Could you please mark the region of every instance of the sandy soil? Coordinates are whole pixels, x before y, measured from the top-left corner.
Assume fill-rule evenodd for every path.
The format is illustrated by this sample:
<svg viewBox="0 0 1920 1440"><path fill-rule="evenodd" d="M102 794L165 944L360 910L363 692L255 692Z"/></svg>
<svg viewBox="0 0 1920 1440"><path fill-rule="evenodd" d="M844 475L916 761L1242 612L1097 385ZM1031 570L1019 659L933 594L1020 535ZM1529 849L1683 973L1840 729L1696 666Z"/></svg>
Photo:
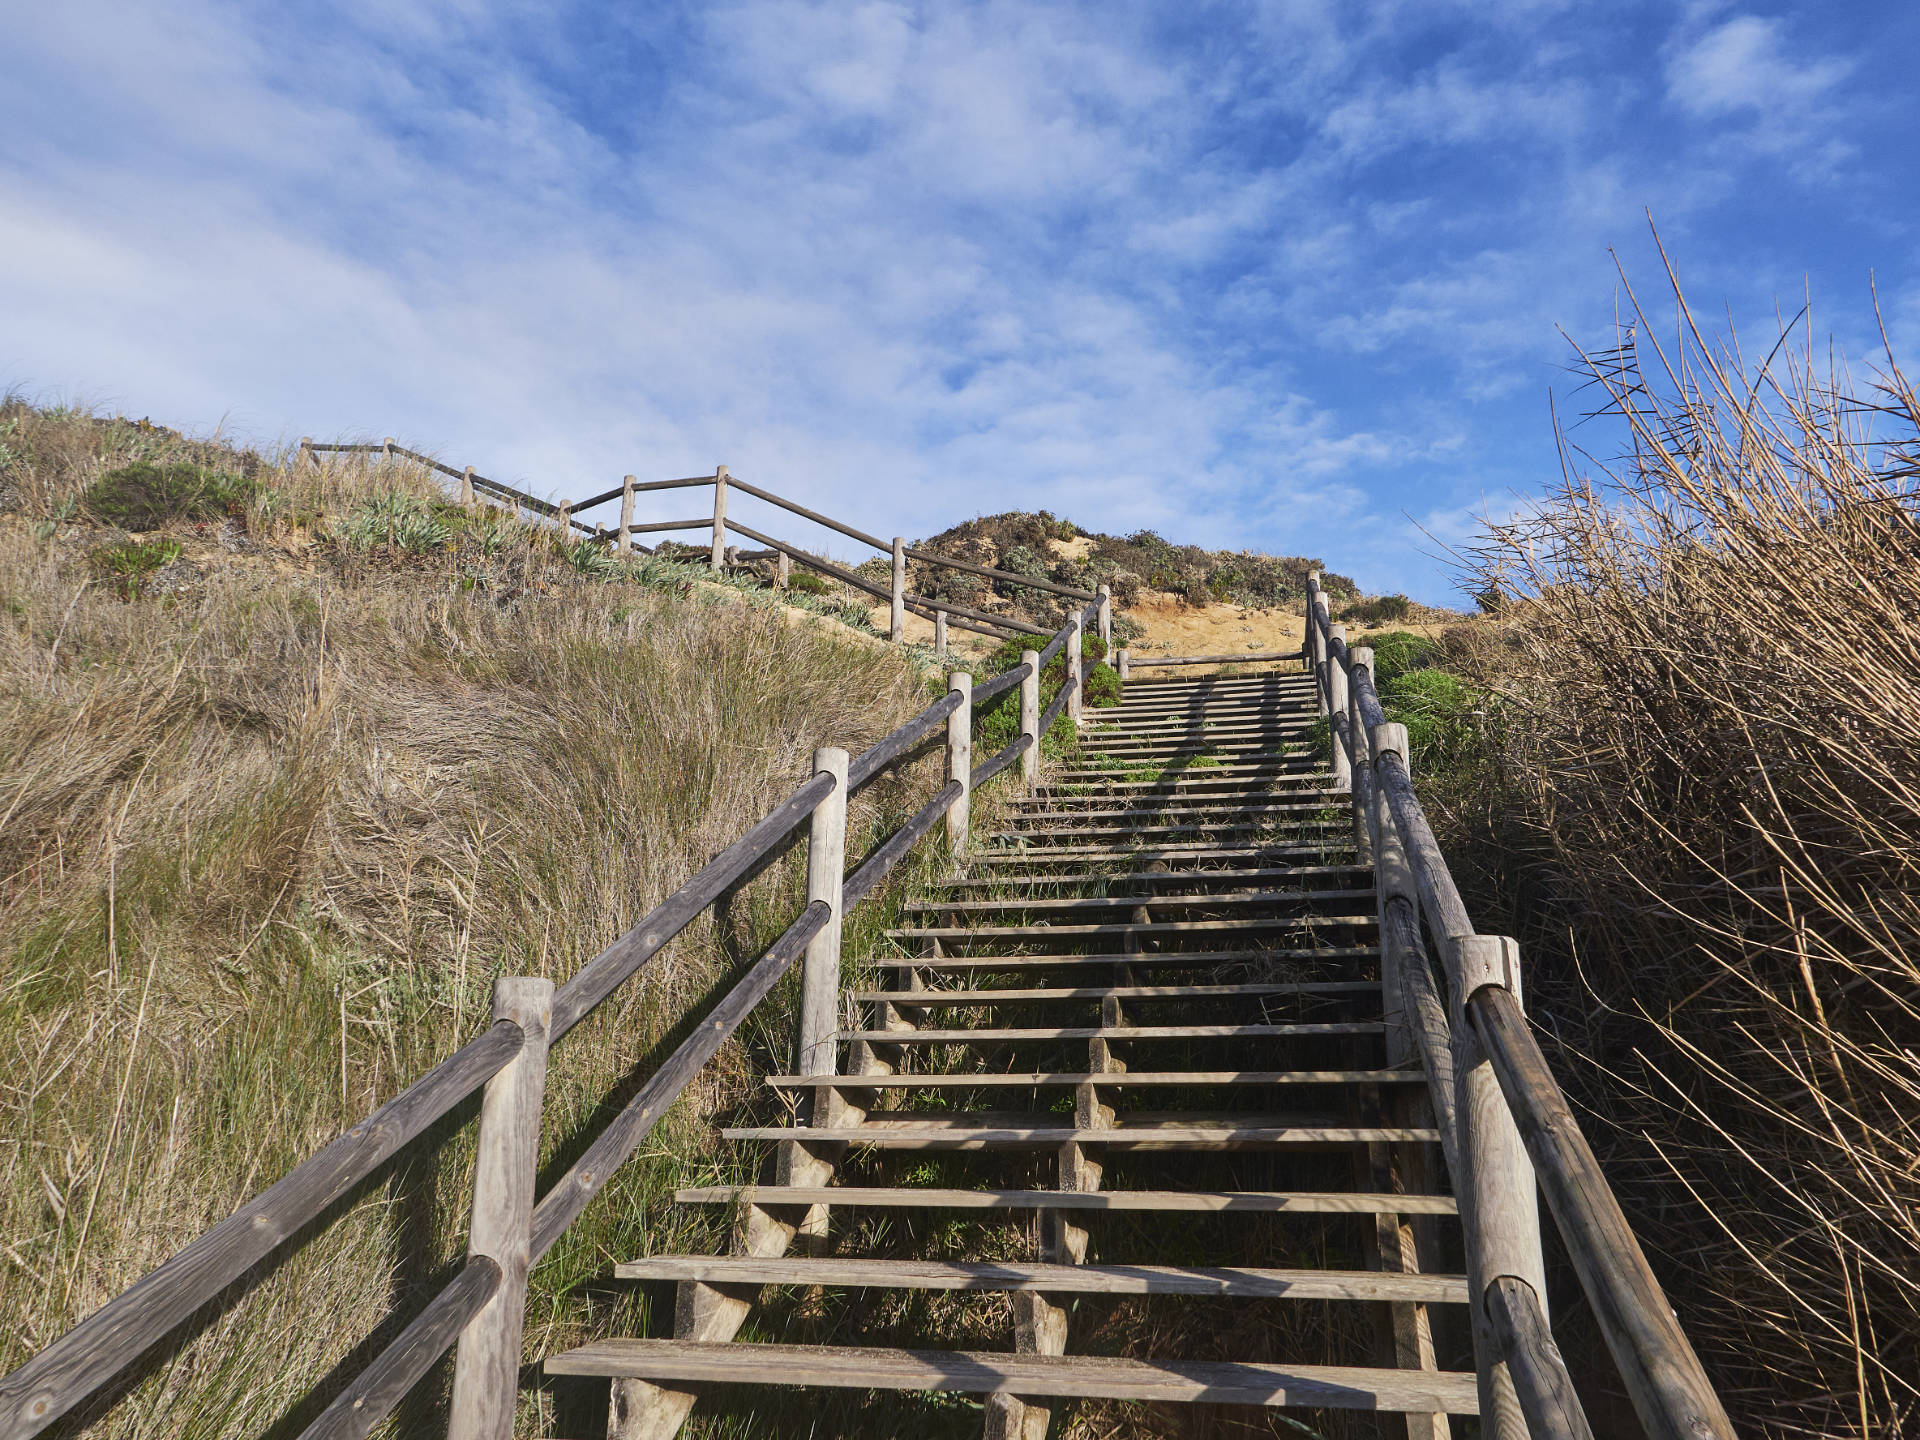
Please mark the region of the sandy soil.
<svg viewBox="0 0 1920 1440"><path fill-rule="evenodd" d="M1217 602L1204 607L1190 607L1179 596L1147 590L1126 614L1147 631L1128 647L1133 661L1168 656L1292 653L1299 650L1306 630L1303 613ZM1367 635L1389 630L1401 630L1424 635L1437 635L1445 625L1404 623L1372 627L1350 624L1347 631L1349 643L1363 643ZM1183 666L1144 671L1153 676L1212 674L1219 667Z"/></svg>

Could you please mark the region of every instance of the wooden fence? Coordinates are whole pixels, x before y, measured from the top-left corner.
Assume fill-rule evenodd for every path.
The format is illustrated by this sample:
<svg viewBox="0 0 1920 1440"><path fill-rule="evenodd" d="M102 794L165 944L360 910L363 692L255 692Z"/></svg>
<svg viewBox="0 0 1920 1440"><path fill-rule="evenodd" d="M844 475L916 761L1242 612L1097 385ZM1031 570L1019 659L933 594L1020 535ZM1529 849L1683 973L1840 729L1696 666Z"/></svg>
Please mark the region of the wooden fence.
<svg viewBox="0 0 1920 1440"><path fill-rule="evenodd" d="M536 977L503 977L494 984L491 1025L467 1045L0 1381L0 1440L27 1440L157 1355L186 1343L189 1323L257 1283L261 1262L311 1241L328 1210L465 1100L482 1093L467 1259L463 1267L301 1434L300 1440L357 1440L379 1424L450 1349L455 1350L449 1433L465 1440L509 1440L517 1394L528 1274L635 1150L683 1090L797 960L802 966L800 1068L835 1032L842 920L944 818L953 855L965 855L972 790L1019 762L1026 785L1037 780L1040 739L1065 707L1078 708L1081 627L1102 608L1097 602L1074 614L1044 648L976 687L967 674L954 674L947 693L857 758L836 747L815 752L812 777L563 985ZM552 1046L653 959L698 915L780 851L807 824L807 901L788 927L543 1196L534 1193L547 1057ZM946 746L946 784L848 875L844 873L847 799L886 770L938 744ZM972 713L1018 686L1021 729L1011 745L976 765L971 762ZM1065 679L1043 715L1038 704L1041 672L1069 644Z"/></svg>
<svg viewBox="0 0 1920 1440"><path fill-rule="evenodd" d="M1309 576L1307 650L1332 731L1335 784L1351 791L1356 838L1376 867L1389 1048L1421 1062L1464 1225L1484 1436L1507 1440L1586 1440L1592 1436L1550 1329L1538 1206L1542 1194L1648 1440L1732 1440L1734 1432L1530 1031L1523 1009L1519 947L1513 939L1476 933L1413 787L1406 728L1387 720L1374 685L1372 649L1349 646L1314 572ZM1443 1002L1428 955L1428 940L1441 960L1448 998Z"/></svg>
<svg viewBox="0 0 1920 1440"><path fill-rule="evenodd" d="M775 588L786 588L790 565L796 563L890 604L890 638L897 644L905 639L905 615L910 612L935 622L935 650L944 655L949 627L1002 638L1011 635L1046 636L1047 629L1020 619L906 591L906 560L1098 605L1101 638L1111 642L1110 587L1087 590L1036 577L962 561L906 544L902 537L884 540L733 476L726 465L717 465L714 474L646 482L625 475L621 485L572 502L554 502L477 474L471 466L460 470L400 446L389 438L380 443L322 443L303 436L299 452L318 467L322 453L370 453L409 459L459 481L462 504L494 503L552 521L570 538L574 532L613 546L616 554L650 553L631 538L636 534L708 531L710 567L717 572L747 558L776 560ZM886 586L799 547L730 518L727 503L733 490L747 494L875 549L891 559L891 584ZM711 517L634 524L635 497L639 493L712 487ZM621 505L618 529L577 520L580 512L619 498ZM759 542L767 550L743 553L726 543L728 531Z"/></svg>

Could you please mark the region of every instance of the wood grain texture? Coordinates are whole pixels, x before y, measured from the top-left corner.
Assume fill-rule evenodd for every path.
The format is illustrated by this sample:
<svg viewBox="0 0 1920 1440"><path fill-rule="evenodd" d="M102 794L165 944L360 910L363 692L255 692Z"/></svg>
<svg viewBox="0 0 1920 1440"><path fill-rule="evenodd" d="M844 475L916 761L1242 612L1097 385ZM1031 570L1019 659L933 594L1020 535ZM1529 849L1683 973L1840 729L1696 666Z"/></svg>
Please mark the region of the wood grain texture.
<svg viewBox="0 0 1920 1440"><path fill-rule="evenodd" d="M1114 1212L1364 1214L1385 1210L1439 1216L1458 1215L1456 1201L1448 1195L1417 1196L1344 1192L1128 1191L1078 1192L1031 1190L840 1186L815 1188L749 1187L694 1187L675 1191L676 1204L748 1204L779 1207L831 1203L843 1206L977 1210L1030 1210L1065 1209Z"/></svg>
<svg viewBox="0 0 1920 1440"><path fill-rule="evenodd" d="M673 1340L603 1340L547 1359L546 1372L557 1375L619 1375L687 1383L750 1383L1160 1401L1472 1414L1477 1409L1470 1378L1451 1372L1413 1372L1355 1367L1187 1361L1155 1361L951 1351L886 1351L833 1346L701 1345Z"/></svg>
<svg viewBox="0 0 1920 1440"><path fill-rule="evenodd" d="M1178 1267L1151 1265L1079 1265L1002 1262L946 1262L826 1258L764 1260L667 1254L616 1265L616 1277L634 1280L683 1280L799 1286L824 1285L857 1287L1000 1292L1031 1290L1086 1294L1139 1294L1375 1301L1388 1300L1466 1304L1468 1293L1465 1276L1250 1267Z"/></svg>

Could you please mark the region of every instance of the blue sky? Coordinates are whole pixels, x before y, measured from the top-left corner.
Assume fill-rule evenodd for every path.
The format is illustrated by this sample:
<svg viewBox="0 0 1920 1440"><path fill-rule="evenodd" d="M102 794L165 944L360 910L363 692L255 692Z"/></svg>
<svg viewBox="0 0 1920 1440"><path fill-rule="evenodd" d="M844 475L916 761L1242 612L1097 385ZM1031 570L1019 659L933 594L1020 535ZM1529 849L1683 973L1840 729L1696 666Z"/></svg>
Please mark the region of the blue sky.
<svg viewBox="0 0 1920 1440"><path fill-rule="evenodd" d="M1556 474L1548 394L1571 389L1559 327L1604 344L1616 301L1612 246L1647 294L1660 286L1644 215L1651 209L1697 306L1760 331L1811 287L1819 332L1872 359L1869 275L1909 360L1920 342L1920 248L1916 244L1919 6L1450 3L564 5L64 0L11 10L0 56L0 383L257 439L388 435L559 496L730 464L736 474L885 534L925 535L980 512L1043 506L1093 528L1320 557L1374 589L1450 598L1435 544L1467 538L1482 507L1505 513Z"/></svg>

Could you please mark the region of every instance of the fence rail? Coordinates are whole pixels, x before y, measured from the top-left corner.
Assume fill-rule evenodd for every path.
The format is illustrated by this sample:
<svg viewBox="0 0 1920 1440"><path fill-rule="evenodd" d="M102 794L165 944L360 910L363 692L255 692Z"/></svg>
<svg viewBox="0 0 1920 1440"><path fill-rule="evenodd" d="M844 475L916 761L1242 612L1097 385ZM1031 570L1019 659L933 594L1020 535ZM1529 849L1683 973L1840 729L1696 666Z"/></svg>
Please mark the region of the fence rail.
<svg viewBox="0 0 1920 1440"><path fill-rule="evenodd" d="M816 752L811 778L557 989L544 979L506 976L496 982L492 1025L369 1116L0 1380L0 1440L28 1440L131 1371L200 1313L258 1282L256 1267L299 1238L339 1200L466 1099L482 1094L467 1262L306 1428L300 1440L357 1440L381 1422L450 1349L457 1350L451 1406L456 1433L506 1440L515 1403L528 1274L638 1147L699 1071L804 955L804 993L836 995L842 920L946 817L954 855L964 855L971 792L1024 757L1030 785L1045 725L1034 720L1042 660L1029 651L1020 663L974 689L969 675L955 674L948 692L855 759L831 747ZM536 1204L532 1193L548 1051L724 894L752 878L791 841L806 822L809 902ZM850 794L928 747L945 726L946 783L844 879L845 811ZM1021 689L1021 731L1012 743L977 766L970 762L973 705ZM1104 604L1096 601L1052 637L1046 655L1077 639ZM1079 677L1072 662L1046 717L1056 717Z"/></svg>
<svg viewBox="0 0 1920 1440"><path fill-rule="evenodd" d="M1374 685L1372 649L1347 646L1344 626L1333 621L1316 572L1308 577L1306 653L1332 733L1335 782L1351 792L1356 838L1374 859L1378 879L1383 987L1387 990L1390 1045L1397 1030L1421 1061L1464 1221L1483 1432L1497 1440L1587 1440L1591 1433L1550 1330L1539 1227L1539 1195L1545 1200L1648 1440L1733 1440L1731 1424L1663 1293L1528 1025L1521 1004L1520 947L1510 938L1477 934L1413 786L1406 728L1388 720ZM1429 957L1428 938L1441 959L1449 1000L1443 1003Z"/></svg>
<svg viewBox="0 0 1920 1440"><path fill-rule="evenodd" d="M888 541L733 476L725 465L716 466L714 474L647 482L626 475L621 485L572 502L555 502L407 449L388 438L379 443L317 442L303 436L299 451L318 467L321 453L372 453L406 458L460 481L462 503L496 500L556 522L570 536L574 531L614 545L618 554L652 553L634 543L634 535L708 531L711 567L717 571L729 565L728 531L770 547L752 558L779 560L776 588L785 588L789 563L796 563L891 604L890 639L904 641L904 616L910 612L935 621L937 650L944 654L948 626L995 637L1050 634L1045 628L1014 617L968 607L957 602L909 593L905 588L906 560L1102 606L1103 617L1111 611L1108 586L1089 591L1050 580L956 559L906 544L900 536ZM728 517L727 496L735 489L878 550L892 558L892 585L884 586L813 553ZM712 517L634 524L633 499L639 493L704 487L713 487ZM622 515L616 531L579 521L578 512L619 499ZM1111 626L1102 618L1102 636L1107 639Z"/></svg>

